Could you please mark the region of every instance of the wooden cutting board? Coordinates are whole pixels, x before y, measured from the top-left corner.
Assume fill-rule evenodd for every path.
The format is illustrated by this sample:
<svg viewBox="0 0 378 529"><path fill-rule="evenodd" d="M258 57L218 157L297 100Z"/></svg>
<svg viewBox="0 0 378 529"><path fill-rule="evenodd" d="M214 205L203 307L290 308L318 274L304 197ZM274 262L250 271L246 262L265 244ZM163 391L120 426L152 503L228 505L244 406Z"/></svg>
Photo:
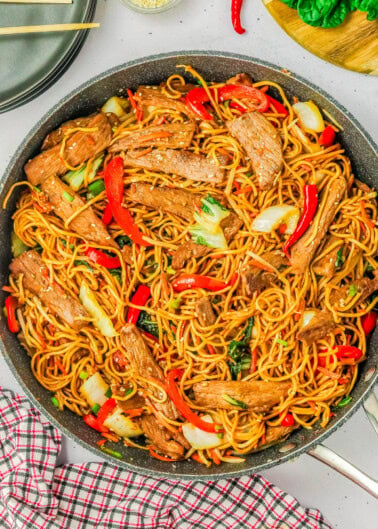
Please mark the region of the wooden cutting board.
<svg viewBox="0 0 378 529"><path fill-rule="evenodd" d="M286 33L298 43L312 53L329 62L351 70L372 75L378 75L378 20L367 22L366 13L358 11L349 14L343 24L335 28L326 29L312 27L301 21L296 10L291 8L279 0L263 0L267 8L278 24L284 29Z"/></svg>

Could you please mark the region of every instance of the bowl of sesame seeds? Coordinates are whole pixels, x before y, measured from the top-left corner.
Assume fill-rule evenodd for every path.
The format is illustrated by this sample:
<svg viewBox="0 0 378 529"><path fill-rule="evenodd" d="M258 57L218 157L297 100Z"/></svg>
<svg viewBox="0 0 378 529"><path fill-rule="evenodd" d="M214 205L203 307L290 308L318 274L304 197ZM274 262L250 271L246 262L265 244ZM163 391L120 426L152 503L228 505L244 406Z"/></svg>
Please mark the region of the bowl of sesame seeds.
<svg viewBox="0 0 378 529"><path fill-rule="evenodd" d="M167 10L179 4L182 0L121 0L121 2L138 12L143 13L159 13Z"/></svg>

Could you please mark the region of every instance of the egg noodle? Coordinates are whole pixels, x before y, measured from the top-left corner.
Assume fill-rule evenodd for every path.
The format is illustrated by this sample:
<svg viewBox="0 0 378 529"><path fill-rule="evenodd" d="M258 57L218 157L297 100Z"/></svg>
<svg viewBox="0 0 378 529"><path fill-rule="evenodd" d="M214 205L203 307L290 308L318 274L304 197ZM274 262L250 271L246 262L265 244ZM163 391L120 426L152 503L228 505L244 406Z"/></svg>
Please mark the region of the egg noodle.
<svg viewBox="0 0 378 529"><path fill-rule="evenodd" d="M121 266L117 273L89 260L85 253L88 246L70 227L71 218L65 222L56 216L42 192L30 185L21 195L14 216L14 231L27 247L37 247L47 268L50 281L77 300L81 285L84 280L112 322L117 334L111 338L104 336L89 320L79 333L46 308L37 297L23 288L22 275L9 277L10 292L18 301L17 317L21 327L20 340L29 353L34 377L53 394L60 411L67 408L79 416L88 413L89 408L80 391L83 381L80 374L99 372L110 386L129 390L116 392L116 400L126 400L141 392L153 404L158 398L151 390L158 384L162 400L168 398L162 386L152 379L136 374L127 363L127 352L119 337L133 293L139 284L150 286L151 296L143 309L156 326L157 342L148 336L144 338L165 375L174 367L185 372L178 385L185 400L193 411L200 415L206 410L195 405L191 388L196 382L231 380L229 347L232 340L241 340L252 317L253 327L249 345L251 357L250 368L239 371L236 380L290 381L289 394L266 413L256 413L246 409L215 409L205 411L223 428L222 443L214 449L188 451L185 457L193 457L205 464L239 461L236 457L266 447L266 427L281 425L282 416L290 412L298 426L308 429L318 426L326 427L337 404L350 394L358 375L358 362L336 358L332 348L337 345L354 345L366 353L366 339L360 319L372 310L376 302L370 298L355 306L336 307L330 300L331 293L365 275L367 267L375 269L378 244L376 193L368 188L364 190L355 185L350 162L339 143L326 148L318 146L319 133L303 132L289 99L279 84L266 80L253 85L276 96L288 110L288 116L278 113L273 104L265 115L279 132L283 145L284 165L276 186L268 191L262 191L244 150L223 124L241 113L226 102L217 102L216 92L224 83L212 84L211 100L215 115L214 121L196 121L196 129L190 149L215 161L226 160L224 184L213 185L144 169L126 167L124 177L125 189L140 181L155 186L177 187L204 196L208 194L221 201L243 221L242 227L223 251L212 247L203 257L189 259L184 271L232 283L218 292L191 289L178 293L172 288L172 279L181 273L171 268L172 253L184 242L190 239L189 222L174 215L123 200L151 247L132 246L132 265L126 265L120 249L102 247L120 258ZM348 192L338 206L336 218L329 230L334 245L344 247L345 263L330 277L317 276L311 266L305 274L295 275L289 265L272 272L277 276L271 286L247 296L241 284L240 271L254 256L281 251L287 236L274 229L271 233L258 233L252 229L252 222L261 211L269 206L287 204L302 209L304 183L317 183L319 193L325 192L332 180L339 177L346 179ZM329 310L339 326L326 337L309 346L297 338L304 310L309 307ZM174 124L188 120L178 111L154 107L138 122L134 111L129 111L114 131L113 142L132 132L157 123L163 117ZM217 317L213 325L202 327L196 313L196 303L206 293ZM166 96L179 100L186 81L180 74L168 78L162 89ZM106 191L85 202L101 217L107 203ZM113 220L107 228L114 239L125 234ZM86 196L89 172L93 163L90 159L79 195ZM161 424L179 430L182 423L163 416ZM126 439L124 444L148 449L141 439ZM321 246L312 263L318 262L330 249ZM206 90L209 86L198 73L187 67ZM320 356L326 360L326 369L318 369ZM121 365L116 357L121 353L126 359ZM106 153L103 168L113 156ZM101 170L94 180L104 177Z"/></svg>

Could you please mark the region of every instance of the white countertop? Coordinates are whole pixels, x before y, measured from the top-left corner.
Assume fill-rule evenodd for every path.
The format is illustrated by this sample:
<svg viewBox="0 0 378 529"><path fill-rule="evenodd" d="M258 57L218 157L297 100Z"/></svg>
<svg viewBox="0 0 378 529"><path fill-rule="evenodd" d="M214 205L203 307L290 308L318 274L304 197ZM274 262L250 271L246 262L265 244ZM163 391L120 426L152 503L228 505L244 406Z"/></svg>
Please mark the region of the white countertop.
<svg viewBox="0 0 378 529"><path fill-rule="evenodd" d="M147 55L176 50L197 49L235 52L266 60L299 74L327 91L350 111L373 137L378 138L378 124L376 106L378 91L377 79L338 68L308 53L288 37L269 15L262 3L255 0L245 0L243 23L249 32L239 37L232 29L229 12L230 0L184 0L180 6L162 15L139 15L122 6L118 0L99 0L95 20L101 23L101 28L91 33L78 57L61 79L46 92L30 103L0 116L0 171L4 170L15 149L37 120L70 91L93 76L115 65ZM334 527L341 529L369 529L376 526L377 508L373 498L334 471L305 455L292 462L262 473L265 477L296 497L302 504L319 508ZM327 440L326 445L340 453L361 469L376 476L378 472L377 437L361 409L348 423ZM75 462L94 460L95 456L65 438L60 461ZM22 392L5 363L0 357L0 386Z"/></svg>

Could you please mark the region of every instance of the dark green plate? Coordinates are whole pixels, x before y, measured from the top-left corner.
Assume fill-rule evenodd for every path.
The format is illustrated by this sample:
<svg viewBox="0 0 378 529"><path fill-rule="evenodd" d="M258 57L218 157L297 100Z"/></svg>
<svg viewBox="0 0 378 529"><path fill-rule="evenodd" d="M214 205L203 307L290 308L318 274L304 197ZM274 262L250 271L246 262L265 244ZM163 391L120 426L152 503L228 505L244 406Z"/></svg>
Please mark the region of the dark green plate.
<svg viewBox="0 0 378 529"><path fill-rule="evenodd" d="M0 112L4 112L25 103L47 89L67 68L79 51L88 31L70 31L60 33L34 34L11 36L0 36ZM0 5L0 26L16 26L79 22L90 22L93 18L97 0L73 0L73 4L52 5L30 5L22 4L16 5L8 4Z"/></svg>

